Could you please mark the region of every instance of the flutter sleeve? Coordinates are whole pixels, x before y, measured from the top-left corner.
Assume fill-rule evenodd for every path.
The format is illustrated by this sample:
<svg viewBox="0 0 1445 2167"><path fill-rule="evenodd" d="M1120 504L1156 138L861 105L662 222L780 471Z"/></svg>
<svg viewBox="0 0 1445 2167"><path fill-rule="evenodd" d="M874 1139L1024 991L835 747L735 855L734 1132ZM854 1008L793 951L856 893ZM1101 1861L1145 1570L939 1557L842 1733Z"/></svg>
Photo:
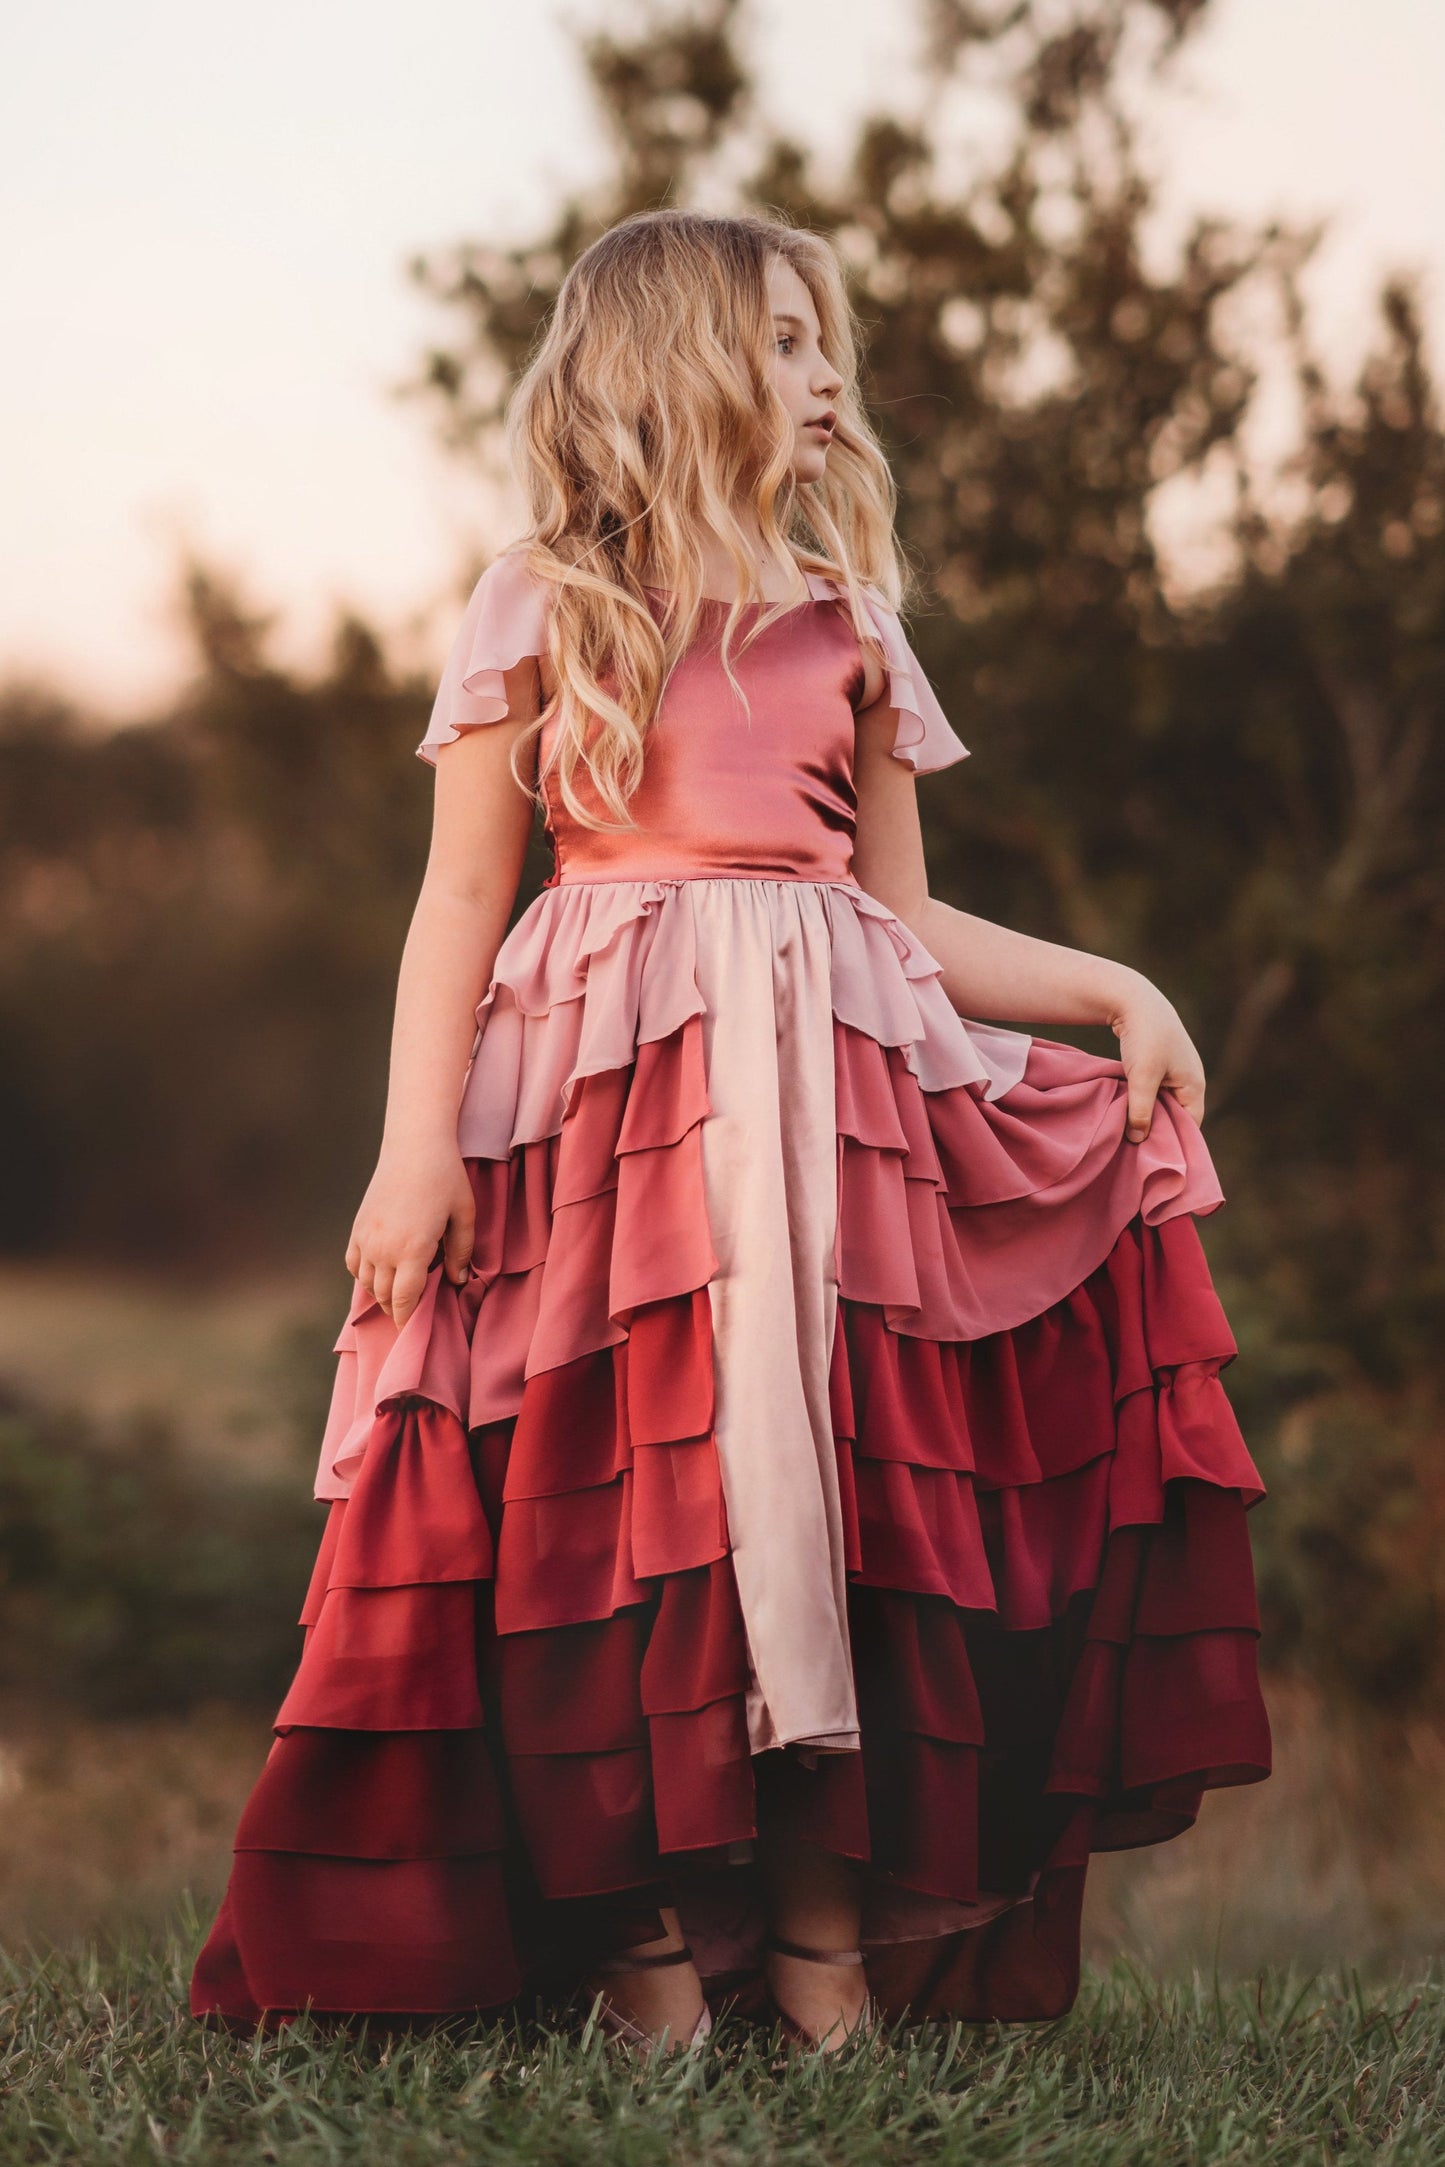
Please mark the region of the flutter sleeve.
<svg viewBox="0 0 1445 2167"><path fill-rule="evenodd" d="M967 757L969 752L950 725L919 662L908 643L898 617L878 590L868 585L863 590L864 603L884 653L887 669L890 703L899 715L892 751L895 757L908 763L916 773L933 772Z"/></svg>
<svg viewBox="0 0 1445 2167"><path fill-rule="evenodd" d="M435 767L438 747L453 742L464 729L502 721L509 713L504 673L528 657L546 654L549 589L529 571L523 554L510 551L497 558L482 574L470 597L441 676L426 734L416 748L417 756Z"/></svg>

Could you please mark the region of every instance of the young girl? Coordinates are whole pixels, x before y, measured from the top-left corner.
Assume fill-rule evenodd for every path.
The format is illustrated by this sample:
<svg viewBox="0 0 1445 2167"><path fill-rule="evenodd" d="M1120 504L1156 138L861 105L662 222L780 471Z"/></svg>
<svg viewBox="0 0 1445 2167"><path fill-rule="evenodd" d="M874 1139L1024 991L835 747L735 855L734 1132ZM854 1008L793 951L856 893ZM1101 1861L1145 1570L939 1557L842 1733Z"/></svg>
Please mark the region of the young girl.
<svg viewBox="0 0 1445 2167"><path fill-rule="evenodd" d="M913 781L965 756L902 632L892 481L858 399L852 325L837 260L822 239L764 219L663 211L627 218L576 262L510 412L514 460L533 512L528 536L484 573L465 612L419 753L436 768L433 846L401 966L384 1141L345 1259L354 1277L316 1490L331 1508L304 1614L304 1653L238 1834L230 1888L194 1975L194 2012L243 2023L300 2009L413 2016L493 2009L542 1984L583 1986L611 2030L637 2043L702 2039L721 1991L829 2049L878 2016L1050 2019L1075 1998L1088 1855L1168 1838L1192 1825L1204 1790L1268 1773L1246 1509L1263 1493L1217 1375L1235 1351L1194 1226L1223 1199L1203 1140L1201 1062L1169 1000L1129 967L1008 931L929 896ZM544 890L507 932L533 816L534 778L556 862ZM1112 1026L1120 1057L1101 1058L973 1017Z"/></svg>

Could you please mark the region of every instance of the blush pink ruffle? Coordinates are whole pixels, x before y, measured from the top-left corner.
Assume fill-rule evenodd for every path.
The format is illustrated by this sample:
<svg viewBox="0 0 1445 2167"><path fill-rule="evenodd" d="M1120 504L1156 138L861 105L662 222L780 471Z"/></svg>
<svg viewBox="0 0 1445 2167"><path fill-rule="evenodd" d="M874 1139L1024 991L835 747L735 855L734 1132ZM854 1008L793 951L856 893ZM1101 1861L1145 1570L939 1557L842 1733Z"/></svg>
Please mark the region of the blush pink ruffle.
<svg viewBox="0 0 1445 2167"><path fill-rule="evenodd" d="M479 578L469 599L439 681L426 734L416 748L416 755L435 767L437 747L455 741L463 729L502 721L509 711L503 674L528 658L546 654L548 593L529 571L522 556L512 551L497 558Z"/></svg>

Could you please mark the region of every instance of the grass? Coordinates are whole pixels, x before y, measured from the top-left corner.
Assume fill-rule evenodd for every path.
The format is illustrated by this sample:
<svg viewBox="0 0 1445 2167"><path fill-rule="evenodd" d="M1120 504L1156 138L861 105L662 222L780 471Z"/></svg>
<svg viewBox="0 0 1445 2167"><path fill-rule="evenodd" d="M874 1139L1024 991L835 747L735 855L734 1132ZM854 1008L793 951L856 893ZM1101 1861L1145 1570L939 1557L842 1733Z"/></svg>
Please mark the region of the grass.
<svg viewBox="0 0 1445 2167"><path fill-rule="evenodd" d="M74 1952L31 1949L0 1958L0 2162L293 2162L295 2167L454 2167L462 2161L538 2167L653 2167L653 2163L866 2167L882 2162L1071 2163L1092 2167L1329 2161L1445 2162L1445 1971L1368 1986L1357 1973L1160 1984L1122 1965L1090 1977L1070 2017L1041 2027L908 2026L877 2052L863 2046L827 2063L797 2056L724 2016L711 2051L648 2072L596 2036L520 2018L445 2035L433 2032L370 2040L300 2023L276 2038L236 2039L193 2024L184 2008L196 1927L159 1941Z"/></svg>

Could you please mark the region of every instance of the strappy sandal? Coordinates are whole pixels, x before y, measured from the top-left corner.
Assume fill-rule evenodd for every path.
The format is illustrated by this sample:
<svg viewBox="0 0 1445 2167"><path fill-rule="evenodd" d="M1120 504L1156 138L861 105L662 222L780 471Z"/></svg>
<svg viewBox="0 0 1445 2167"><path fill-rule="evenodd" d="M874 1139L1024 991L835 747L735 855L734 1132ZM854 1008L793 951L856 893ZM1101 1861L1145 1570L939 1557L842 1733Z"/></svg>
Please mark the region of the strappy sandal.
<svg viewBox="0 0 1445 2167"><path fill-rule="evenodd" d="M641 2057L661 2051L666 2041L669 2051L678 2051L678 2043L670 2041L666 2029L661 2037L651 2033L608 2003L603 1995L597 2004L597 2016L604 2033ZM590 1966L592 1973L603 1975L634 1973L679 1965L692 1960L693 1951L686 1942L676 1949L648 1954L623 1950ZM700 2046L711 2034L713 2021L711 2010L705 1998L690 2037L682 2044L689 2050Z"/></svg>
<svg viewBox="0 0 1445 2167"><path fill-rule="evenodd" d="M805 1945L771 1933L765 1944L765 1950L813 1962L835 1965L862 1965L865 1960L861 1949L825 1950ZM819 2051L833 2051L791 2016L778 2000L770 1983L764 1983L768 2013L780 2026L785 2037L794 2043ZM880 2010L870 1990L865 1995L860 2013L846 2032L840 2046L852 2041L859 2033L872 2033L880 2022Z"/></svg>

